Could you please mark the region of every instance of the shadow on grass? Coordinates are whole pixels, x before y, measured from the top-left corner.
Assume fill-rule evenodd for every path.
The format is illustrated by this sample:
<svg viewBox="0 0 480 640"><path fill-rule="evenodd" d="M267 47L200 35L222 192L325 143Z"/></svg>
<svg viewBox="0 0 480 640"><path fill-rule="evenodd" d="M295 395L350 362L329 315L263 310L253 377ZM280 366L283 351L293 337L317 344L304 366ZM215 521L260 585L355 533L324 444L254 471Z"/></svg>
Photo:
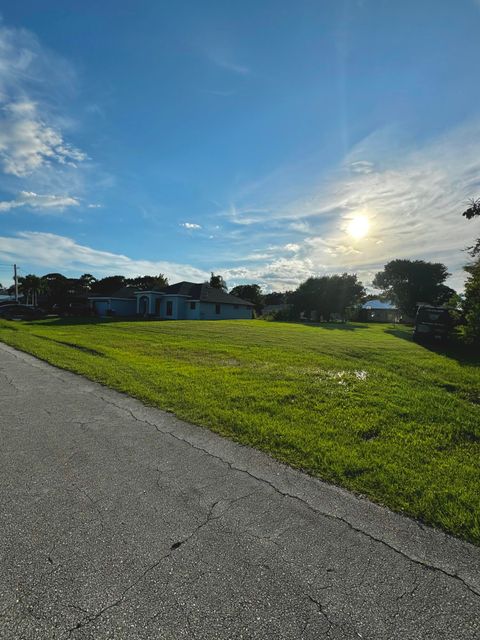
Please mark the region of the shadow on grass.
<svg viewBox="0 0 480 640"><path fill-rule="evenodd" d="M56 316L48 317L40 320L36 320L24 321L28 324L46 326L64 326L87 325L102 325L123 322L145 322L144 318L112 317L62 317Z"/></svg>
<svg viewBox="0 0 480 640"><path fill-rule="evenodd" d="M353 331L365 329L369 329L370 328L368 324L362 325L364 324L338 323L324 323L302 322L292 322L288 324L294 324L307 327L318 329L334 330Z"/></svg>
<svg viewBox="0 0 480 640"><path fill-rule="evenodd" d="M399 330L395 329L388 329L384 332L389 334L415 344L433 353L445 356L451 359L455 360L461 364L470 365L480 365L480 354L470 347L462 342L456 337L452 337L448 343L444 344L432 341L416 342L413 340L412 331Z"/></svg>
<svg viewBox="0 0 480 640"><path fill-rule="evenodd" d="M82 325L101 325L119 323L156 322L164 322L164 320L154 318L148 319L140 317L66 317L52 316L39 320L29 320L23 321L27 324L37 325L39 323L43 326L49 326L56 327ZM279 321L274 324L287 324L308 327L316 329L351 331L366 329L370 328L368 324L348 323L324 323L285 321ZM175 321L169 320L170 323Z"/></svg>

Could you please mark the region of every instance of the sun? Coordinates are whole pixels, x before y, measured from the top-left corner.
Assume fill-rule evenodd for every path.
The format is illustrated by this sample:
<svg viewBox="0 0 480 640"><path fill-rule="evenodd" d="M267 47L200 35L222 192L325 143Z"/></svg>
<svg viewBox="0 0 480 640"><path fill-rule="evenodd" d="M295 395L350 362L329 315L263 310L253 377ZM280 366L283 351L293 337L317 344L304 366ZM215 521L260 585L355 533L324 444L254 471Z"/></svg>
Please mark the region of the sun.
<svg viewBox="0 0 480 640"><path fill-rule="evenodd" d="M367 234L369 229L369 221L367 217L363 216L357 216L350 220L347 226L347 232L355 239L360 239L364 238Z"/></svg>

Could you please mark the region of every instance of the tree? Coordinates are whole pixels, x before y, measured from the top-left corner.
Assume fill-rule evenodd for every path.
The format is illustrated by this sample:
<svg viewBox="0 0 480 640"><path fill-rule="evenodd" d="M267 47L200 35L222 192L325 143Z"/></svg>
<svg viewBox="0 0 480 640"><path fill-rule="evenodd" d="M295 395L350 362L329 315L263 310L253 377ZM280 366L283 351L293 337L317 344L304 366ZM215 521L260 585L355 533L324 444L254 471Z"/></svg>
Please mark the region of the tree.
<svg viewBox="0 0 480 640"><path fill-rule="evenodd" d="M21 292L25 295L25 300L26 304L30 304L37 307L38 301L38 294L43 291L45 287L44 283L41 278L33 274L29 274L19 278L19 288Z"/></svg>
<svg viewBox="0 0 480 640"><path fill-rule="evenodd" d="M97 280L93 275L86 273L81 276L78 280L78 284L80 289L84 296L88 296Z"/></svg>
<svg viewBox="0 0 480 640"><path fill-rule="evenodd" d="M147 275L143 276L134 278L130 278L125 281L130 286L134 287L138 290L146 291L154 289L160 289L168 286L168 279L162 274L158 274L160 275L154 276Z"/></svg>
<svg viewBox="0 0 480 640"><path fill-rule="evenodd" d="M466 324L465 331L465 335L468 342L480 344L480 238L478 238L475 245L469 248L470 255L475 258L474 262L464 267L468 275L465 285L465 295L463 305L463 309ZM480 217L480 199L470 201L470 206L462 215L469 219L476 217Z"/></svg>
<svg viewBox="0 0 480 640"><path fill-rule="evenodd" d="M123 275L115 275L113 276L109 276L102 279L98 280L91 285L91 293L101 295L108 295L112 294L116 291L125 286L126 280Z"/></svg>
<svg viewBox="0 0 480 640"><path fill-rule="evenodd" d="M249 284L245 285L239 285L233 288L229 293L233 295L243 299L250 302L254 304L256 313L260 313L263 307L263 297L260 285L256 284Z"/></svg>
<svg viewBox="0 0 480 640"><path fill-rule="evenodd" d="M402 311L411 317L415 315L417 304L421 302L432 304L441 304L449 299L454 291L443 284L449 274L445 265L441 263L434 263L417 260L413 261L404 259L397 259L386 264L382 272L377 273L373 281L373 286L382 290L384 295L393 302L395 302Z"/></svg>
<svg viewBox="0 0 480 640"><path fill-rule="evenodd" d="M49 273L41 277L43 291L45 292L45 298L46 306L60 305L61 306L65 305L70 284L70 280L60 273Z"/></svg>
<svg viewBox="0 0 480 640"><path fill-rule="evenodd" d="M220 289L226 292L227 290L227 285L224 279L221 275L217 275L212 272L211 273L211 277L209 283L211 287L215 288Z"/></svg>
<svg viewBox="0 0 480 640"><path fill-rule="evenodd" d="M311 317L312 313L320 319L330 320L333 313L345 316L346 309L362 301L365 295L365 290L361 282L359 282L356 275L344 273L345 274L309 278L298 287L289 297L289 301L292 303L295 315L300 316L302 312Z"/></svg>
<svg viewBox="0 0 480 640"><path fill-rule="evenodd" d="M264 305L278 305L286 303L287 297L293 292L271 292L263 295Z"/></svg>

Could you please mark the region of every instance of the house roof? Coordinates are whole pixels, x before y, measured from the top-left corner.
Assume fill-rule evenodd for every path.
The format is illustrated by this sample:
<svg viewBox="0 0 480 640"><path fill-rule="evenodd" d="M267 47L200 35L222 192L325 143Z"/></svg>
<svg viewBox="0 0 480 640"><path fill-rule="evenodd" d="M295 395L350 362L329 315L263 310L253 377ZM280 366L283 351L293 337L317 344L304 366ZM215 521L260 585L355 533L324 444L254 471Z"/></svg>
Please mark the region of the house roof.
<svg viewBox="0 0 480 640"><path fill-rule="evenodd" d="M135 299L135 289L128 286L124 286L117 290L106 294L91 294L88 298L99 298L103 299L114 298L130 298Z"/></svg>
<svg viewBox="0 0 480 640"><path fill-rule="evenodd" d="M255 306L250 302L242 299L210 286L208 283L194 283L183 281L161 288L154 288L151 292L160 293L166 295L175 295L184 296L191 299L202 302L206 302L230 304L237 304L247 306ZM120 298L124 299L128 298L135 299L135 295L140 295L148 293L148 291L143 291L127 286L125 286L111 293L105 294L91 294L88 299L107 299Z"/></svg>
<svg viewBox="0 0 480 640"><path fill-rule="evenodd" d="M183 281L160 289L157 291L167 295L180 295L188 297L201 302L206 302L230 304L240 304L246 306L255 306L250 302L227 293L220 289L212 287L207 283L194 283Z"/></svg>
<svg viewBox="0 0 480 640"><path fill-rule="evenodd" d="M395 305L387 301L383 301L379 299L375 299L368 301L361 306L365 309L380 310L394 310L398 308Z"/></svg>

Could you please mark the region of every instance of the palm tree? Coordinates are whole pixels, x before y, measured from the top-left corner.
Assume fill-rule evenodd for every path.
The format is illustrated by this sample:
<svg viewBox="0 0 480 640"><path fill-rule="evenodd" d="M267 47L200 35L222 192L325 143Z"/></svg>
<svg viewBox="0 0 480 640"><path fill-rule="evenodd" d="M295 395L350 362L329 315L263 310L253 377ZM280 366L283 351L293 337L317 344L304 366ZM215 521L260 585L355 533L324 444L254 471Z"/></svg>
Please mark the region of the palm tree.
<svg viewBox="0 0 480 640"><path fill-rule="evenodd" d="M43 283L41 279L37 276L33 274L29 274L24 277L20 277L19 280L20 289L25 296L25 300L26 304L30 304L33 306L37 306L38 298L38 293L43 290Z"/></svg>

